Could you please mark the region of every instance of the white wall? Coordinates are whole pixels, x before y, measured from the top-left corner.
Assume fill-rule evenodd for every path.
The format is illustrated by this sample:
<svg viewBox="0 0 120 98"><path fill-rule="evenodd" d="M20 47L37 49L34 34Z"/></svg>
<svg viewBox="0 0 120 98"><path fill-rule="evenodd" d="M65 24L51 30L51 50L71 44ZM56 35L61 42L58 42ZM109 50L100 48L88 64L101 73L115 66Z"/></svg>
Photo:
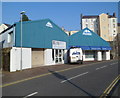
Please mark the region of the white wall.
<svg viewBox="0 0 120 98"><path fill-rule="evenodd" d="M10 52L10 72L13 72L21 69L21 48L13 47L12 48ZM27 69L32 67L31 64L31 48L22 48L22 69Z"/></svg>
<svg viewBox="0 0 120 98"><path fill-rule="evenodd" d="M98 51L97 54L97 59L98 61L102 61L102 51Z"/></svg>
<svg viewBox="0 0 120 98"><path fill-rule="evenodd" d="M4 24L3 24L1 25L0 26L0 33L9 27Z"/></svg>
<svg viewBox="0 0 120 98"><path fill-rule="evenodd" d="M47 65L54 65L55 64L52 58L52 49L45 49L44 54L44 64Z"/></svg>
<svg viewBox="0 0 120 98"><path fill-rule="evenodd" d="M1 34L0 35L0 42L4 41L5 39L5 42L3 44L3 48L5 48L12 47L14 42L14 28L16 27L12 28ZM12 32L13 30L12 38L11 36L11 41L12 42L8 43L8 33Z"/></svg>
<svg viewBox="0 0 120 98"><path fill-rule="evenodd" d="M83 51L83 61L86 61L85 55L85 51Z"/></svg>
<svg viewBox="0 0 120 98"><path fill-rule="evenodd" d="M106 54L106 60L110 60L110 50L109 50L105 52Z"/></svg>
<svg viewBox="0 0 120 98"><path fill-rule="evenodd" d="M67 50L65 50L64 53L64 63L68 63L68 59Z"/></svg>

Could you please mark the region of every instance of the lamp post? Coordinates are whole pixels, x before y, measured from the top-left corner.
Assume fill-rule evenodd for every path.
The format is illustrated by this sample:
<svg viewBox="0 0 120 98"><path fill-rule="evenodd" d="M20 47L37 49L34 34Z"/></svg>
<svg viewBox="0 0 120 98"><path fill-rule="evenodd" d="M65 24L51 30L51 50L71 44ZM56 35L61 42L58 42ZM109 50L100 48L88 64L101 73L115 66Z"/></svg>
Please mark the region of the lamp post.
<svg viewBox="0 0 120 98"><path fill-rule="evenodd" d="M20 65L20 69L22 72L22 17L25 12L26 11L22 11L21 13L20 11L21 17L21 44L20 42L21 46L21 54Z"/></svg>

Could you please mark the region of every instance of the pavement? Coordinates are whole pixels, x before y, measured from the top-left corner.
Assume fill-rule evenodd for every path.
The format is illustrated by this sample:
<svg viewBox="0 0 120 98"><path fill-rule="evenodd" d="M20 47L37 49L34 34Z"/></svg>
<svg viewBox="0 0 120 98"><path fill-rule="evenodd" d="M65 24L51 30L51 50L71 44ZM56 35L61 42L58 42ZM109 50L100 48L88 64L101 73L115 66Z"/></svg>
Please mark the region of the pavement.
<svg viewBox="0 0 120 98"><path fill-rule="evenodd" d="M44 74L49 73L48 69L51 70L56 71L66 69L80 66L81 67L85 65L91 64L94 63L98 63L98 61L93 61L91 62L84 62L84 64L64 64L58 65L44 66L34 68L22 70L23 71L10 72L6 71L2 71L2 75L0 77L2 77L2 85L17 81L32 77ZM104 62L106 61L102 61L100 62Z"/></svg>

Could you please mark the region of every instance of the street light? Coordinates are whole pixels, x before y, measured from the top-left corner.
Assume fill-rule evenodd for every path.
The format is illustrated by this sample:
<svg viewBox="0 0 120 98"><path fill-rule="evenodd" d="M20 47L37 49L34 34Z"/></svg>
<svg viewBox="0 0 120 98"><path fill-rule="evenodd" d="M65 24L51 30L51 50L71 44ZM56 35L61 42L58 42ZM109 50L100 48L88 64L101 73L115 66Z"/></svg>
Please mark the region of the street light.
<svg viewBox="0 0 120 98"><path fill-rule="evenodd" d="M20 64L21 62L20 67L21 72L22 70L22 17L24 13L25 15L25 11L21 11L23 12L20 12L21 16L21 57Z"/></svg>

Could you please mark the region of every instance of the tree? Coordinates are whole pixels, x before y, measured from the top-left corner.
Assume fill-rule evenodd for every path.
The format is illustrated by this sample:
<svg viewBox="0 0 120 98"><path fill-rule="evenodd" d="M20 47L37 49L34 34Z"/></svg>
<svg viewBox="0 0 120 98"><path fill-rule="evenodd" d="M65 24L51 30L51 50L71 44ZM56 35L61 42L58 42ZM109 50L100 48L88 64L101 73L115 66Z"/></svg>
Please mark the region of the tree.
<svg viewBox="0 0 120 98"><path fill-rule="evenodd" d="M22 17L22 21L31 21L28 17L27 15L23 14ZM21 21L20 19L19 23Z"/></svg>

